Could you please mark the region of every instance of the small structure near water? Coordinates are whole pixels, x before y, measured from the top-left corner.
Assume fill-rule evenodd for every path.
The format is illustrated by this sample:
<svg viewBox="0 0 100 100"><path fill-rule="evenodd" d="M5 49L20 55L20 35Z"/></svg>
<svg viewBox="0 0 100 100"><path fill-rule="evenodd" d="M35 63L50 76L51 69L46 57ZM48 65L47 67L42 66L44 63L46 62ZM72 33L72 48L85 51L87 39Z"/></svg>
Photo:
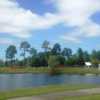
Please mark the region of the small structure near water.
<svg viewBox="0 0 100 100"><path fill-rule="evenodd" d="M100 71L100 64L98 64L98 68Z"/></svg>
<svg viewBox="0 0 100 100"><path fill-rule="evenodd" d="M90 62L85 62L85 67L88 68L96 66L94 65ZM99 71L100 69L100 64L98 64L96 68L98 68Z"/></svg>
<svg viewBox="0 0 100 100"><path fill-rule="evenodd" d="M85 62L85 66L88 68L90 68L92 65L92 63L90 62Z"/></svg>

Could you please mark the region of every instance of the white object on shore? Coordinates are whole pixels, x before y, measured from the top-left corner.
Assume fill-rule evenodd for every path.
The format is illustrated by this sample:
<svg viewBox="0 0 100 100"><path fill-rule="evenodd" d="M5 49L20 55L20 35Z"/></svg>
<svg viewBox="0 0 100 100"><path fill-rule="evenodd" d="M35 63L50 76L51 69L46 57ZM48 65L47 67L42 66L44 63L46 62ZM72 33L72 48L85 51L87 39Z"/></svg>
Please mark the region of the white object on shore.
<svg viewBox="0 0 100 100"><path fill-rule="evenodd" d="M100 71L100 64L98 64L98 68Z"/></svg>
<svg viewBox="0 0 100 100"><path fill-rule="evenodd" d="M85 66L88 68L90 68L92 65L92 63L90 62L85 62Z"/></svg>

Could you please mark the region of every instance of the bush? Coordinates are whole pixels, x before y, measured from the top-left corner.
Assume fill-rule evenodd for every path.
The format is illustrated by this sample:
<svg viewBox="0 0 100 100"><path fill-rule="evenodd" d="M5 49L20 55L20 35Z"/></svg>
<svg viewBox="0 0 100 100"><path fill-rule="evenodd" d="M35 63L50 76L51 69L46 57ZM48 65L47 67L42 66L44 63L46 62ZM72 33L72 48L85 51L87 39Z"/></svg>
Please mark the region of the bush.
<svg viewBox="0 0 100 100"><path fill-rule="evenodd" d="M96 59L92 59L91 61L94 67L98 67L99 63L100 65L100 60Z"/></svg>
<svg viewBox="0 0 100 100"><path fill-rule="evenodd" d="M61 74L61 72L59 68L58 68L60 64L59 57L57 56L50 56L48 63L49 67L51 68L50 71L50 75L56 75Z"/></svg>
<svg viewBox="0 0 100 100"><path fill-rule="evenodd" d="M60 63L57 56L50 56L48 61L48 65L50 68L54 68L59 66L60 64Z"/></svg>

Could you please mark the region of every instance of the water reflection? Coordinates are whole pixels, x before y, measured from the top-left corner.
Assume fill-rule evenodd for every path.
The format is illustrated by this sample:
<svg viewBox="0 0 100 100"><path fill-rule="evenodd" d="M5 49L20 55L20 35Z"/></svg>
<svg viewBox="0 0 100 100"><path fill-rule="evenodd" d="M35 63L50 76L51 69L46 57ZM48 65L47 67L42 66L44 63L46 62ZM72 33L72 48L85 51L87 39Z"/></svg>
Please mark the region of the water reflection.
<svg viewBox="0 0 100 100"><path fill-rule="evenodd" d="M45 74L0 74L0 91L9 90L17 89L19 88L32 87L36 87L45 85L58 84L65 84L63 83L68 84L79 84L83 83L81 84L86 83L84 84L89 83L96 84L100 84L100 76L96 76L94 75L90 76L89 74L89 76L87 75L81 76L83 75L64 75L52 76Z"/></svg>

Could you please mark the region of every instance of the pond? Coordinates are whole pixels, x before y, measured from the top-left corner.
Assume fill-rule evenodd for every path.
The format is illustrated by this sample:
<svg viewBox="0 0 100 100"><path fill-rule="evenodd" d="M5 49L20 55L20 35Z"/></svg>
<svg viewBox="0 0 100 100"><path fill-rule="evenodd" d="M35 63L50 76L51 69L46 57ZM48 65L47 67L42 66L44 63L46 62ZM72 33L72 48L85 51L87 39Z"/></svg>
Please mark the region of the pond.
<svg viewBox="0 0 100 100"><path fill-rule="evenodd" d="M35 87L47 85L58 84L79 84L83 83L81 84L85 83L100 84L100 75L96 76L97 75L69 75L65 74L65 75L52 76L45 74L0 74L0 91L11 90L22 88Z"/></svg>

